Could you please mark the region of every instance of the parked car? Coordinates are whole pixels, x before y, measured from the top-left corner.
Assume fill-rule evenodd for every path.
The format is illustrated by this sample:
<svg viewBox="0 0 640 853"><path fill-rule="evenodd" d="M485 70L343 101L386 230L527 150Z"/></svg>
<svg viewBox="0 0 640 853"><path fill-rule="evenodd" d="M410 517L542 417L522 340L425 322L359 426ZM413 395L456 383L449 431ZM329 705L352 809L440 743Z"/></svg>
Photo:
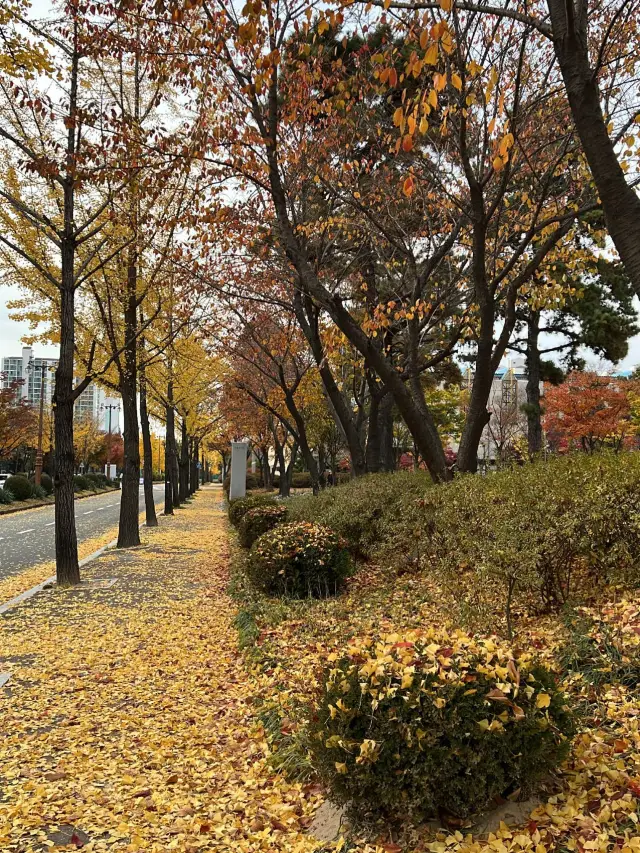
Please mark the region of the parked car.
<svg viewBox="0 0 640 853"><path fill-rule="evenodd" d="M12 474L6 473L0 473L0 488L3 486L6 481L11 475Z"/></svg>

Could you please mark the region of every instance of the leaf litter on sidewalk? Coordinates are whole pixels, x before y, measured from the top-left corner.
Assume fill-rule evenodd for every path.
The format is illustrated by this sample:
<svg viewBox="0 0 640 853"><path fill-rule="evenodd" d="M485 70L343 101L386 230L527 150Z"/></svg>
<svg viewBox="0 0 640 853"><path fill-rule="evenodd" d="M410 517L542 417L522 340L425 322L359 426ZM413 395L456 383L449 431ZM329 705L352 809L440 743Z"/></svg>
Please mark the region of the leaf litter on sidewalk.
<svg viewBox="0 0 640 853"><path fill-rule="evenodd" d="M84 849L92 851L289 851L305 853L318 845L303 832L319 799L317 786L285 782L268 765L269 747L252 711L252 686L237 646L233 607L227 596L226 524L215 491L204 491L193 505L146 534L141 548L110 552L92 565L86 576L118 578L113 588L89 592L52 590L9 612L0 622L0 661L12 674L10 689L0 693L3 738L0 744L0 849L17 853L50 849Z"/></svg>

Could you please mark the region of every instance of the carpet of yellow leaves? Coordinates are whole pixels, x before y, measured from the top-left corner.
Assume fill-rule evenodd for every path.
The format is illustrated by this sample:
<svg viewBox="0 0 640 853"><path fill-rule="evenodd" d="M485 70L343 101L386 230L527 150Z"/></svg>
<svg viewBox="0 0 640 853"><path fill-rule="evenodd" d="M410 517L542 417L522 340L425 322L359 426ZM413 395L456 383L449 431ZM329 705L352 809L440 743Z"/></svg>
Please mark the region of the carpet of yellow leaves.
<svg viewBox="0 0 640 853"><path fill-rule="evenodd" d="M0 604L9 600L55 575L55 562L45 562L37 565L23 571L0 580ZM78 553L81 560L113 541L117 536L117 527L112 527L99 536L84 540L78 544Z"/></svg>
<svg viewBox="0 0 640 853"><path fill-rule="evenodd" d="M433 825L392 827L379 824L353 837L348 835L323 849L354 853L508 853L569 853L640 853L640 705L638 687L612 683L596 688L578 673L564 682L572 703L581 713L581 730L575 741L569 758L557 779L551 779L541 803L522 826L499 825L495 832L475 838L472 828L435 829ZM254 596L244 589L244 606L252 610L257 626L257 639L247 656L263 701L276 707L287 728L295 730L303 724L304 706L322 685L327 663L355 637L420 629L431 625L450 626L463 616L450 591L441 589L432 577L411 574L399 577L395 573L371 566L361 569L340 597L324 601L280 602ZM583 616L610 623L622 657L637 658L640 648L640 593L621 598L614 592L619 601L583 609ZM514 649L532 651L553 666L557 666L557 653L566 639L566 630L560 618L521 617ZM473 613L467 613L467 627L473 629ZM502 614L496 609L495 624L498 631Z"/></svg>
<svg viewBox="0 0 640 853"><path fill-rule="evenodd" d="M233 605L227 597L227 524L219 507L220 491L203 490L194 503L153 530L145 531L141 548L107 553L85 571L84 578L117 578L109 589L50 590L9 612L0 622L0 669L11 672L12 678L0 696L0 849L14 853L83 847L88 851L288 851L306 853L318 847L303 831L319 799L317 786L288 783L270 769L263 727L256 725L252 702L254 688L237 647ZM59 829L67 830L68 846L60 848Z"/></svg>

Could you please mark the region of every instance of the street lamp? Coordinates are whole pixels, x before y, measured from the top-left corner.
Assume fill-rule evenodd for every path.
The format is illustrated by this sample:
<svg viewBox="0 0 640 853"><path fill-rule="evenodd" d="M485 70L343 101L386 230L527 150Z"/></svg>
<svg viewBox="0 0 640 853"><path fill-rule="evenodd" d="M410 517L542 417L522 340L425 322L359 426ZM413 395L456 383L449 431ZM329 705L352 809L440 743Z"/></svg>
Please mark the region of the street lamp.
<svg viewBox="0 0 640 853"><path fill-rule="evenodd" d="M112 433L112 411L120 411L120 406L115 404L101 404L100 409L105 410L109 412L108 421L108 438L106 458L106 475L108 480L111 480L110 471L111 439Z"/></svg>

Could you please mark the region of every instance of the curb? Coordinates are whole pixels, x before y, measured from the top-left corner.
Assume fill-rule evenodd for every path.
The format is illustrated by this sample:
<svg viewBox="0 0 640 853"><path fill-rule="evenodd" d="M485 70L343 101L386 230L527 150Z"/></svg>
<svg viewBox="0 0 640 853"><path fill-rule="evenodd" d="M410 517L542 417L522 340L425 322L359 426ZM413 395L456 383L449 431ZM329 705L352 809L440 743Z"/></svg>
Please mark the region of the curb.
<svg viewBox="0 0 640 853"><path fill-rule="evenodd" d="M50 584L56 583L56 576L55 574L8 601L0 605L0 615L3 614L13 607L29 599L41 591ZM112 540L94 552L79 561L79 567L81 568L99 557L106 551L116 546L117 542L117 538ZM159 511L157 517L164 516L164 511ZM146 526L146 521L139 525L140 529Z"/></svg>

